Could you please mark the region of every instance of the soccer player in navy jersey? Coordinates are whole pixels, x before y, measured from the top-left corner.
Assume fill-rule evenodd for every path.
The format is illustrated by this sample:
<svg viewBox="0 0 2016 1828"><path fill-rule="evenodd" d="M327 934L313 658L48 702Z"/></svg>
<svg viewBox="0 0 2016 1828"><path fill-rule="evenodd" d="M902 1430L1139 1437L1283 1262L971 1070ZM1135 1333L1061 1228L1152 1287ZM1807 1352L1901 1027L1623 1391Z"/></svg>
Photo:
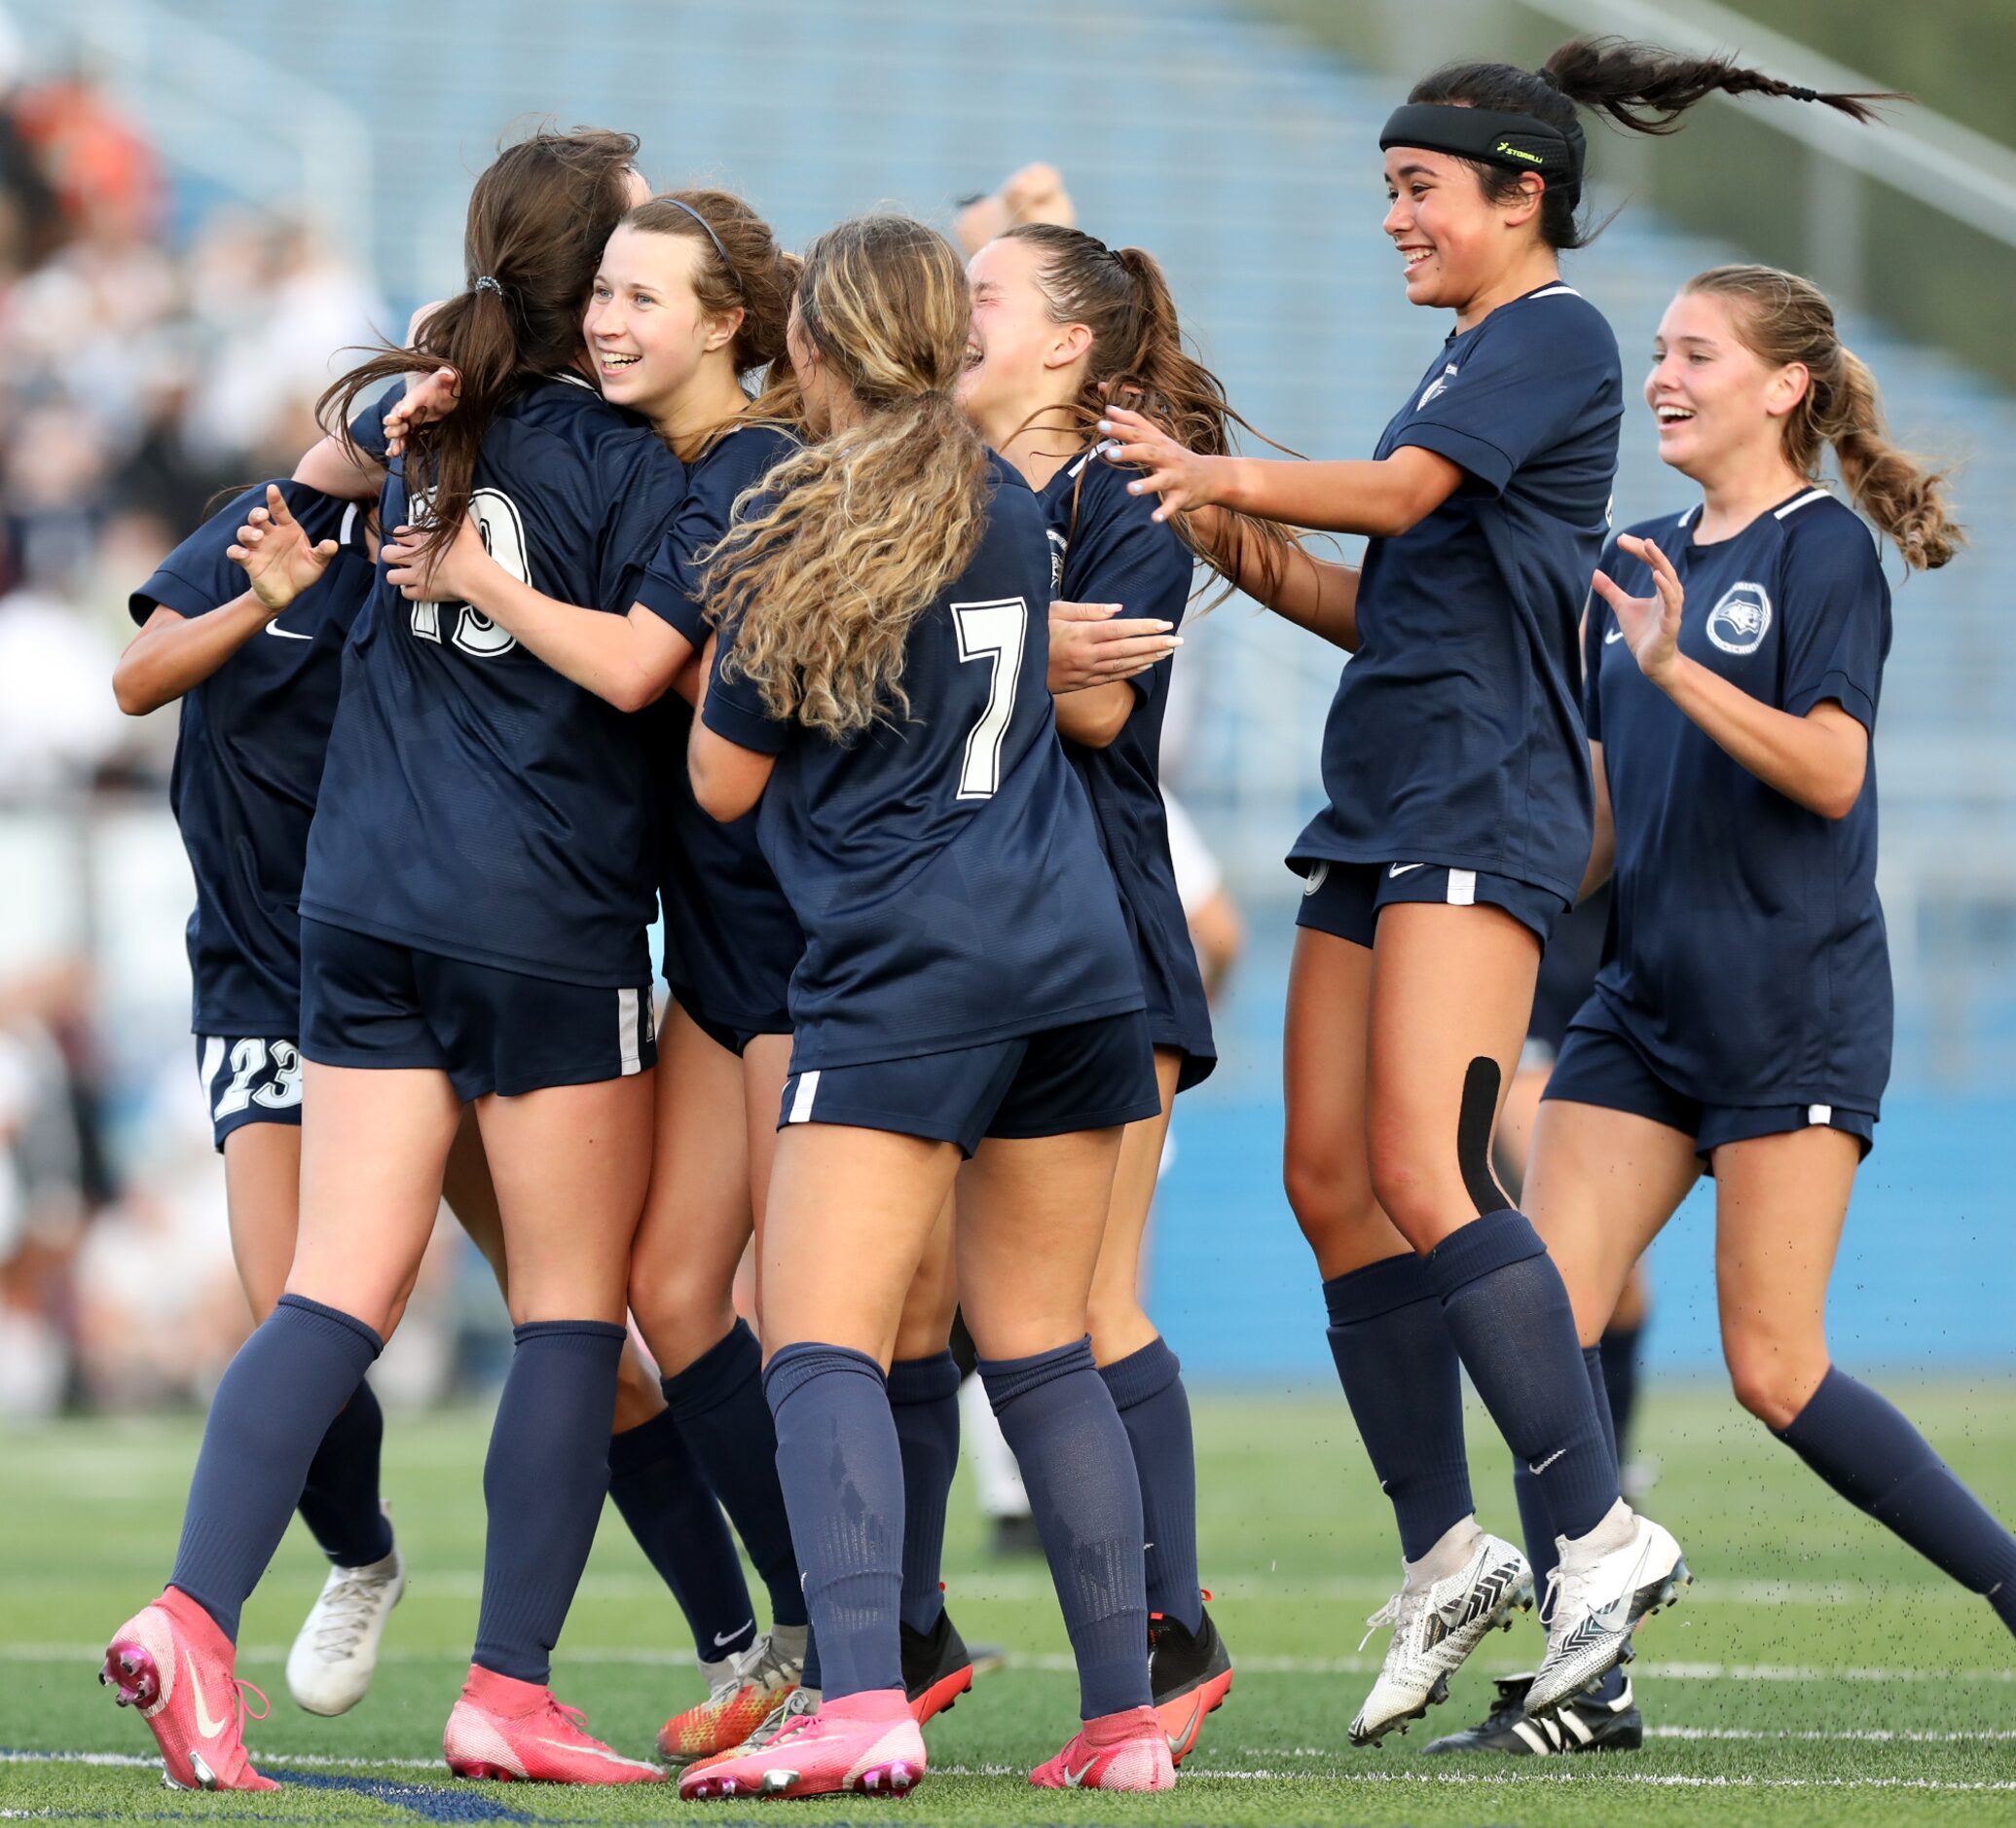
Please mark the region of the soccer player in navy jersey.
<svg viewBox="0 0 2016 1828"><path fill-rule="evenodd" d="M1124 1430L1086 1339L1086 1303L1123 1126L1159 1109L1139 974L1085 796L1057 741L1047 682L1048 547L1042 509L1021 479L989 453L952 400L971 335L970 295L958 257L938 234L900 216L845 222L810 247L794 303L789 345L817 443L779 466L715 553L706 583L720 628L689 756L696 798L722 820L759 808L758 838L806 932L789 992L794 1045L761 1242L767 1395L777 1418L778 1459L823 1664L823 1701L754 1751L688 1769L681 1796L746 1798L909 1788L926 1768L900 1671L902 1459L885 1379L905 1296L956 1180L958 1284L991 1399L1027 1478L1079 1665L1082 1729L1034 1781L1085 1788L1162 1789L1175 1777L1149 1690L1140 1493Z"/></svg>
<svg viewBox="0 0 2016 1828"><path fill-rule="evenodd" d="M1057 695L1055 714L1068 756L1086 789L1142 972L1161 1103L1155 1115L1129 1126L1122 1144L1089 1304L1092 1351L1126 1427L1145 1504L1153 1695L1173 1758L1179 1765L1232 1684L1231 1662L1205 1609L1198 1583L1193 1441L1179 1363L1139 1301L1142 1248L1174 1100L1217 1064L1205 990L1176 882L1159 779L1159 749L1170 673L1159 665L1129 679ZM1072 603L1119 604L1126 614L1179 626L1192 590L1195 559L1179 527L1156 522L1152 498L1129 494L1124 473L1096 459L1096 424L1109 392L1154 399L1158 422L1205 449L1230 448L1223 384L1184 350L1175 305L1154 257L1135 247L1116 249L1075 228L1032 224L1011 228L972 255L973 346L960 399L989 444L1017 468L1044 507L1053 553L1053 589ZM1286 544L1280 529L1253 522L1254 533Z"/></svg>
<svg viewBox="0 0 2016 1828"><path fill-rule="evenodd" d="M1546 1491L1565 1546L1547 1657L1524 1700L1531 1711L1552 1707L1620 1661L1637 1618L1671 1597L1687 1574L1674 1538L1626 1506L1567 1296L1542 1240L1494 1181L1488 1155L1495 1114L1525 1031L1542 944L1580 885L1592 842L1593 793L1576 683L1576 623L1606 525L1623 400L1615 341L1601 314L1559 280L1558 252L1576 246L1585 151L1578 103L1639 130L1668 130L1690 104L1716 91L1815 96L1719 58L1687 59L1612 40L1575 40L1534 73L1497 64L1452 63L1419 83L1382 133L1392 238L1411 303L1455 312L1454 327L1387 427L1372 461L1293 464L1191 454L1131 411L1108 419L1163 518L1212 504L1371 539L1360 569L1296 556L1262 599L1351 650L1325 734L1328 801L1289 858L1305 876L1286 1031L1289 1193L1323 1277L1332 1347L1353 1414L1400 1526L1406 1582L1374 1623L1394 1627L1384 1665L1349 1735L1369 1744L1446 1697L1449 1672L1533 1590L1525 1558L1476 1523L1463 1445L1459 1370L1467 1370L1495 1422ZM1226 540L1230 569L1246 582L1241 541Z"/></svg>
<svg viewBox="0 0 2016 1828"><path fill-rule="evenodd" d="M1566 1038L1536 1124L1527 1203L1570 1292L1583 1339L1595 1340L1633 1263L1705 1167L1716 1181L1718 1288L1725 1357L1738 1399L1831 1486L2016 1625L2016 1544L1898 1410L1831 1362L1823 1326L1825 1294L1859 1162L1869 1151L1890 1062L1892 1008L1887 939L1876 885L1878 808L1872 743L1891 628L1890 593L1861 511L1914 570L1947 564L1960 542L1940 477L1888 440L1872 377L1840 340L1828 302L1808 280L1765 267L1729 267L1697 275L1664 314L1645 389L1664 459L1701 488L1698 502L1624 532L1605 554L1586 633L1587 713L1600 809L1591 880L1615 874L1614 947ZM1600 1732L1604 1709L1594 1697L1563 1709L1542 1741L1498 1749L1557 1751ZM1818 485L1820 457L1831 446L1849 501Z"/></svg>
<svg viewBox="0 0 2016 1828"><path fill-rule="evenodd" d="M660 1773L595 1741L545 1687L551 1651L585 1561L606 1482L628 1256L647 1174L652 1043L645 947L655 872L647 771L634 725L541 663L465 603L407 603L382 573L351 633L302 887L304 1112L300 1231L286 1293L232 1363L211 1405L170 1588L113 1635L102 1673L153 1727L171 1782L214 1788L271 1789L243 1749L233 1664L239 1609L273 1554L326 1427L350 1399L401 1309L428 1238L463 1104L473 1102L500 1201L518 1345L497 1412L484 1486L492 1517L475 1660L444 1738L457 1773L602 1782L654 1780ZM415 433L385 487L381 522L400 525L416 494L445 536L474 511L499 554L546 587L620 611L678 504L684 470L653 434L609 408L580 373L579 304L609 233L631 200L632 136L541 133L504 151L476 181L468 212L466 289L429 314L421 344L366 362L334 391L346 407L373 384L446 362L462 380L458 412ZM238 535L255 592L280 613L320 575L327 557L279 515Z"/></svg>

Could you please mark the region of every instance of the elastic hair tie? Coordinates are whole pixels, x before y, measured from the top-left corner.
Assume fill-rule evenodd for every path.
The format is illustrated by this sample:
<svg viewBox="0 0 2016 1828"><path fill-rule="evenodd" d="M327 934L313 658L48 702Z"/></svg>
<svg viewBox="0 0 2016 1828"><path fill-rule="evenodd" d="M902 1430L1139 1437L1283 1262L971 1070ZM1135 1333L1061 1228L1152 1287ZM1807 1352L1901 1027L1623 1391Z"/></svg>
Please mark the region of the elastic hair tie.
<svg viewBox="0 0 2016 1828"><path fill-rule="evenodd" d="M1543 67L1534 73L1539 81L1551 90L1560 93L1560 86L1558 76L1551 68Z"/></svg>
<svg viewBox="0 0 2016 1828"><path fill-rule="evenodd" d="M1820 92L1814 89L1802 86L1791 85L1786 87L1784 93L1787 98L1805 102L1817 102L1820 98Z"/></svg>
<svg viewBox="0 0 2016 1828"><path fill-rule="evenodd" d="M475 292L489 291L502 297L503 289L499 281L492 275L486 274L480 276L475 280L471 289Z"/></svg>

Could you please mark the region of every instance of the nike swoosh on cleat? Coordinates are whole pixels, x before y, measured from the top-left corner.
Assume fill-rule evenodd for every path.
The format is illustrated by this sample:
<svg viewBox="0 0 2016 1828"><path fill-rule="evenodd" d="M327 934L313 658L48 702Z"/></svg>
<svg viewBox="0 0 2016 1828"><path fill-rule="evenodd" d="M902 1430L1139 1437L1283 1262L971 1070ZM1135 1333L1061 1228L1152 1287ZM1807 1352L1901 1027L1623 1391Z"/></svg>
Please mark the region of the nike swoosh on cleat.
<svg viewBox="0 0 2016 1828"><path fill-rule="evenodd" d="M195 1699L196 1723L201 1737L206 1739L214 1739L225 1731L228 1721L213 1718L208 1712L192 1655L185 1650L185 1663Z"/></svg>
<svg viewBox="0 0 2016 1828"><path fill-rule="evenodd" d="M734 1638L738 1637L745 1631L751 1629L753 1626L753 1618L726 1634L715 1634L714 1643L716 1648L725 1648Z"/></svg>
<svg viewBox="0 0 2016 1828"><path fill-rule="evenodd" d="M1197 1725L1202 1705L1200 1699L1193 1706L1190 1717L1182 1731L1176 1735L1164 1734L1172 1759L1181 1756Z"/></svg>
<svg viewBox="0 0 2016 1828"><path fill-rule="evenodd" d="M629 1769L643 1770L656 1769L640 1761L627 1758L607 1748L541 1737L538 1742L568 1752L595 1757Z"/></svg>
<svg viewBox="0 0 2016 1828"><path fill-rule="evenodd" d="M1063 1772L1064 1787L1076 1789L1083 1787L1085 1779L1092 1771L1097 1762L1096 1756L1086 1762L1081 1770L1074 1774L1067 1766Z"/></svg>

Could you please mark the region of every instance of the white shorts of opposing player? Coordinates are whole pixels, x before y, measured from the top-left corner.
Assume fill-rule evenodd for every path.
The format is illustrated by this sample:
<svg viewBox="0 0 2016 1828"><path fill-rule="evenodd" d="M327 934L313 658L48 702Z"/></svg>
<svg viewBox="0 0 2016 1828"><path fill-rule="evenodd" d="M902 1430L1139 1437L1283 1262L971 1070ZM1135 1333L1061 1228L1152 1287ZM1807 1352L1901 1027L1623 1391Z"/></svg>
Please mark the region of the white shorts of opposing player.
<svg viewBox="0 0 2016 1828"><path fill-rule="evenodd" d="M303 1709L323 1716L341 1715L361 1700L371 1682L385 1627L404 1589L404 1563L397 1546L382 1560L360 1567L334 1567L292 1645L285 1668L289 1693Z"/></svg>
<svg viewBox="0 0 2016 1828"><path fill-rule="evenodd" d="M1534 1592L1532 1572L1524 1556L1512 1544L1484 1532L1471 1517L1452 1527L1420 1562L1411 1565L1407 1585L1368 1621L1369 1631L1390 1625L1392 1634L1379 1674L1347 1734L1353 1745L1375 1744L1397 1726L1405 1734L1409 1722L1448 1698L1448 1679L1492 1628L1510 1628L1512 1611L1531 1608ZM1437 1578L1436 1570L1454 1561L1454 1571Z"/></svg>
<svg viewBox="0 0 2016 1828"><path fill-rule="evenodd" d="M1559 1556L1542 1610L1549 1633L1547 1654L1524 1700L1524 1710L1529 1717L1552 1709L1591 1686L1631 1654L1631 1633L1639 1619L1676 1601L1692 1578L1675 1539L1659 1524L1636 1515L1620 1498L1595 1527L1579 1539L1557 1538Z"/></svg>

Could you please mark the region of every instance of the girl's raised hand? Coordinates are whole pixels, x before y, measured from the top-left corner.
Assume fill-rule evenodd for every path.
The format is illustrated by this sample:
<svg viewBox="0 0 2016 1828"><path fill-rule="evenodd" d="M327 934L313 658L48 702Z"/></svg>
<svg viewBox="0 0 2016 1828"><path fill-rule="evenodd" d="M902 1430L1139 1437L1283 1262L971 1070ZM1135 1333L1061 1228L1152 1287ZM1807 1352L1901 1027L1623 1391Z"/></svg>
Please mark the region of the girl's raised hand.
<svg viewBox="0 0 2016 1828"><path fill-rule="evenodd" d="M333 538L311 544L277 485L268 484L266 505L254 508L226 555L246 571L249 587L262 605L275 617L320 578L340 547Z"/></svg>
<svg viewBox="0 0 2016 1828"><path fill-rule="evenodd" d="M1120 618L1120 604L1089 604L1059 601L1049 603L1049 655L1047 684L1053 696L1131 677L1162 660L1183 643L1168 621L1152 618Z"/></svg>
<svg viewBox="0 0 2016 1828"><path fill-rule="evenodd" d="M1593 585L1616 614L1622 634L1643 675L1655 684L1663 684L1678 658L1678 640L1685 598L1682 584L1668 559L1652 540L1633 535L1623 535L1618 542L1622 549L1645 563L1653 572L1657 595L1645 598L1631 597L1599 568L1594 573Z"/></svg>
<svg viewBox="0 0 2016 1828"><path fill-rule="evenodd" d="M416 426L444 419L454 412L458 404L460 377L453 367L443 365L430 373L411 380L401 400L385 412L384 422L388 456L402 455L409 432Z"/></svg>
<svg viewBox="0 0 2016 1828"><path fill-rule="evenodd" d="M1221 498L1216 490L1227 459L1192 453L1135 410L1108 404L1097 429L1110 442L1104 451L1105 459L1116 466L1140 468L1146 473L1126 485L1130 494L1159 495L1160 501L1152 518L1162 523L1183 510L1199 508Z"/></svg>
<svg viewBox="0 0 2016 1828"><path fill-rule="evenodd" d="M480 594L485 569L495 566L474 516L464 516L453 539L429 550L422 544L424 530L404 525L394 530L393 540L383 546L381 556L387 568L386 577L408 601L427 602L471 602Z"/></svg>

